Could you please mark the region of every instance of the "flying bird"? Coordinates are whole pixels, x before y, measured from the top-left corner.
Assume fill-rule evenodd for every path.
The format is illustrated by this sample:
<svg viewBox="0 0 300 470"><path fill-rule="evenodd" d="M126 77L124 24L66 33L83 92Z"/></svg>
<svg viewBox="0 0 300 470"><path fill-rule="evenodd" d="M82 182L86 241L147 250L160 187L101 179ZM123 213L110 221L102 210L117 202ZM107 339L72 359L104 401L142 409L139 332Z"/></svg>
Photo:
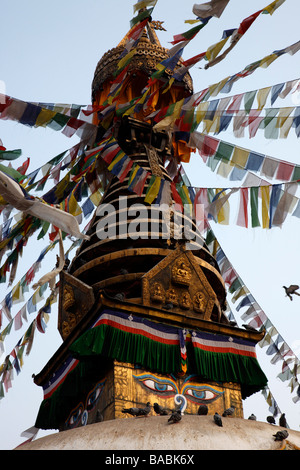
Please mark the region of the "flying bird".
<svg viewBox="0 0 300 470"><path fill-rule="evenodd" d="M150 402L147 402L146 407L142 408L137 407L125 408L122 411L122 413L127 414L129 414L135 417L142 416L146 416L150 413L151 409Z"/></svg>
<svg viewBox="0 0 300 470"><path fill-rule="evenodd" d="M285 288L286 296L288 296L292 302L293 299L292 296L294 294L300 296L300 293L299 293L295 291L299 289L299 286L297 285L290 285L289 287L283 286L284 290Z"/></svg>
<svg viewBox="0 0 300 470"><path fill-rule="evenodd" d="M287 422L285 417L285 413L282 413L279 419L279 426L287 428L288 426L287 427Z"/></svg>
<svg viewBox="0 0 300 470"><path fill-rule="evenodd" d="M224 417L231 416L233 415L235 411L235 407L233 406L229 407L228 409L224 410L224 411L222 415Z"/></svg>
<svg viewBox="0 0 300 470"><path fill-rule="evenodd" d="M201 404L198 409L198 415L207 415L208 413L208 409L207 405L203 404Z"/></svg>
<svg viewBox="0 0 300 470"><path fill-rule="evenodd" d="M214 420L215 424L216 424L221 427L223 426L221 416L216 412L214 415Z"/></svg>
<svg viewBox="0 0 300 470"><path fill-rule="evenodd" d="M276 424L275 419L273 416L268 416L266 419L269 424Z"/></svg>
<svg viewBox="0 0 300 470"><path fill-rule="evenodd" d="M175 423L173 424L180 422L182 418L181 411L180 409L173 411L171 415L168 420L169 423Z"/></svg>
<svg viewBox="0 0 300 470"><path fill-rule="evenodd" d="M153 408L156 414L161 415L159 416L167 415L169 414L169 410L166 408L164 408L160 405L158 403L154 403Z"/></svg>
<svg viewBox="0 0 300 470"><path fill-rule="evenodd" d="M287 438L289 434L287 430L281 430L283 431L278 431L277 433L272 436L275 437L275 441L281 441Z"/></svg>

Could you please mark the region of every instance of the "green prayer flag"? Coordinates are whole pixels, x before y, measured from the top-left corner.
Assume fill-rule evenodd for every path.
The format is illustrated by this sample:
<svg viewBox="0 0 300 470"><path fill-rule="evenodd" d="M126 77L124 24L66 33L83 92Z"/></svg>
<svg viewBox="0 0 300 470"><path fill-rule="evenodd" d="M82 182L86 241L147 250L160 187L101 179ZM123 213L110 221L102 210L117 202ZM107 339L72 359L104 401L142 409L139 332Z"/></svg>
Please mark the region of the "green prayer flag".
<svg viewBox="0 0 300 470"><path fill-rule="evenodd" d="M214 157L217 159L227 162L229 161L233 152L234 146L230 144L220 141L218 148Z"/></svg>
<svg viewBox="0 0 300 470"><path fill-rule="evenodd" d="M244 96L244 101L245 111L246 111L248 115L252 107L257 91L257 90L253 91L250 91L245 93Z"/></svg>
<svg viewBox="0 0 300 470"><path fill-rule="evenodd" d="M52 129L57 131L60 130L66 125L70 118L70 116L65 115L58 113L55 114L55 115L47 125L49 127Z"/></svg>
<svg viewBox="0 0 300 470"><path fill-rule="evenodd" d="M251 213L251 217L252 227L255 227L260 226L260 223L258 215L258 195L259 187L251 187L250 190L250 201Z"/></svg>
<svg viewBox="0 0 300 470"><path fill-rule="evenodd" d="M20 149L16 149L14 150L10 150L0 151L0 160L14 160L20 156L22 154L22 150Z"/></svg>
<svg viewBox="0 0 300 470"><path fill-rule="evenodd" d="M291 180L294 181L300 180L300 166L297 166L297 164L294 168Z"/></svg>
<svg viewBox="0 0 300 470"><path fill-rule="evenodd" d="M24 176L16 170L10 167L7 167L1 164L0 165L0 171L1 171L14 179L18 181L19 181L24 178Z"/></svg>

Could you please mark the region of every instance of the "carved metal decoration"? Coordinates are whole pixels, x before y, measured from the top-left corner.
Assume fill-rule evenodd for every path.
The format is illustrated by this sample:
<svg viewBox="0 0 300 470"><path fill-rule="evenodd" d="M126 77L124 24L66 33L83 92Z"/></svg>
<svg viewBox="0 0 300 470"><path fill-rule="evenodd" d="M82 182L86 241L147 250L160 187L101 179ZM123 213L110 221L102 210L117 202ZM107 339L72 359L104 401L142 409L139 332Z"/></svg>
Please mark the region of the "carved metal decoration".
<svg viewBox="0 0 300 470"><path fill-rule="evenodd" d="M153 293L159 284L160 292L165 291L165 303L160 303L160 308L174 312L180 313L187 317L199 317L205 320L211 320L211 316L214 310L219 316L221 312L220 306L215 293L208 281L200 266L191 251L179 246L147 273L142 277L143 297L143 301L144 305L153 306L157 305L157 299L154 299Z"/></svg>
<svg viewBox="0 0 300 470"><path fill-rule="evenodd" d="M59 307L58 318L58 329L61 335L64 340L68 337L75 327L90 309L93 305L95 300L93 290L92 288L76 278L64 271L62 271L60 277Z"/></svg>

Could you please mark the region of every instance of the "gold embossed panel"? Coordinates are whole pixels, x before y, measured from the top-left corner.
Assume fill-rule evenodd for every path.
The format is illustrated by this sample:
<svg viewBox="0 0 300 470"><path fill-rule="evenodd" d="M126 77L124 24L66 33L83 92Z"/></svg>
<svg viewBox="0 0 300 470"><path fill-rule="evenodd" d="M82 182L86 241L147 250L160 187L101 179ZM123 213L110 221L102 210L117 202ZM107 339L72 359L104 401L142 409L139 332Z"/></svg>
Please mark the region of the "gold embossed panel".
<svg viewBox="0 0 300 470"><path fill-rule="evenodd" d="M62 271L60 275L59 309L58 318L58 329L63 339L66 339L74 328L93 305L95 300L93 290L91 287L64 271Z"/></svg>
<svg viewBox="0 0 300 470"><path fill-rule="evenodd" d="M199 265L196 261L193 254L189 250L179 247L173 252L160 262L151 270L143 276L143 301L145 305L157 307L178 312L187 316L200 318L206 320L210 320L214 306L220 313L221 311L216 295Z"/></svg>

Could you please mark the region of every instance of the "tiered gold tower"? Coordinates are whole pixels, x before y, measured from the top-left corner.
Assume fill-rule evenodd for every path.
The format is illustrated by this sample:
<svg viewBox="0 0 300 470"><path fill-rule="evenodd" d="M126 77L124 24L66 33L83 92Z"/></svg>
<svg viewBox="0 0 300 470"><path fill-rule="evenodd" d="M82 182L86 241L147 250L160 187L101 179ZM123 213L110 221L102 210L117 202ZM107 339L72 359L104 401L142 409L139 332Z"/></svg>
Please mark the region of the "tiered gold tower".
<svg viewBox="0 0 300 470"><path fill-rule="evenodd" d="M139 195L128 189L129 175L122 181L107 172L108 184L100 206L94 215L89 231L90 240L83 242L69 268L61 273L58 327L64 343L34 380L44 388L44 398L36 422L37 427L63 430L91 423L98 419L107 420L126 417L122 409L157 402L171 410L180 405L185 413L196 414L200 404L207 404L211 415L234 404L238 418L243 416L241 399L261 389L267 382L256 360L254 348L263 335L231 326L224 313L226 302L226 291L217 263L205 244L191 216L178 210L170 192L164 210L144 203L148 185ZM142 109L130 117L114 119L109 125L113 130L114 137L123 151L143 169L170 182L172 178L166 169L167 162L188 161L190 151L184 140L174 133L154 130L149 113L187 97L193 93L191 77L187 73L182 82L174 82L167 92L161 94L156 84L152 85L151 93L156 97L147 113ZM152 22L148 23L138 44L117 102L126 103L140 95L159 62L168 57L168 51L160 45ZM107 52L97 65L92 86L92 99L95 106L101 105L107 98L120 55L124 48L126 37L117 47ZM105 130L100 122L98 138L102 137ZM105 231L114 235L105 238ZM186 225L190 227L188 235L185 230ZM166 70L165 79L171 78Z"/></svg>

